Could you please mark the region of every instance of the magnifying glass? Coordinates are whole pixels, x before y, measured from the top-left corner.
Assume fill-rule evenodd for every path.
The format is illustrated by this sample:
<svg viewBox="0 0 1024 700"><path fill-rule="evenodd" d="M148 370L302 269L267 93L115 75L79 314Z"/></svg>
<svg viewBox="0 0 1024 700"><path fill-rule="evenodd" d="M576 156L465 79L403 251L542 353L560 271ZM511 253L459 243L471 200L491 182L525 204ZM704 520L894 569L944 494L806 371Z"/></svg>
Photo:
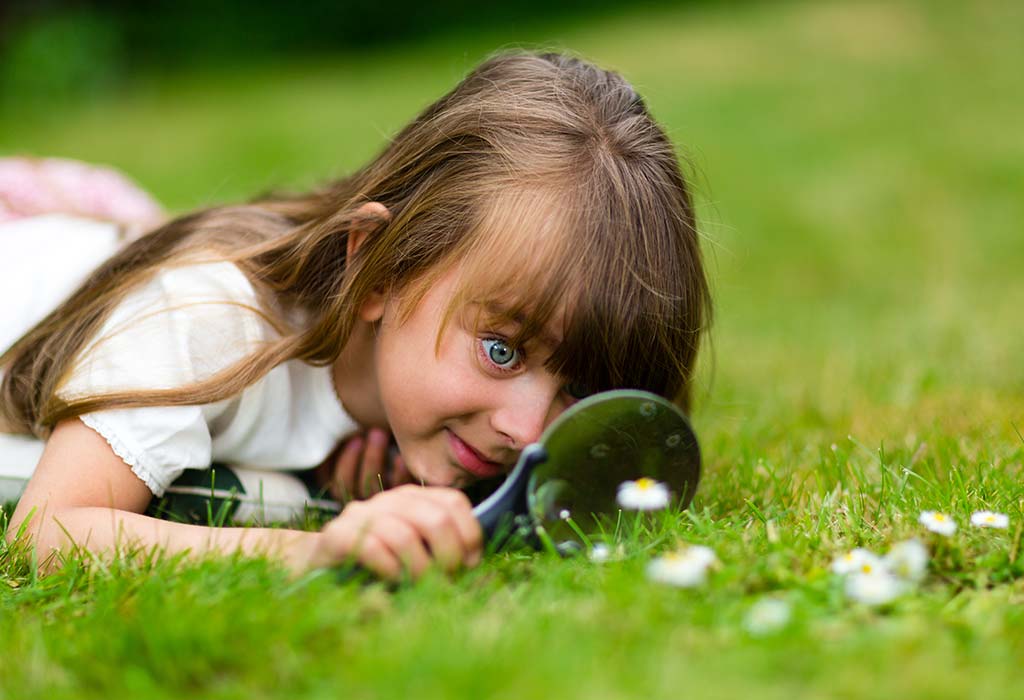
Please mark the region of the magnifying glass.
<svg viewBox="0 0 1024 700"><path fill-rule="evenodd" d="M684 413L678 407L656 394L637 390L615 390L595 394L574 404L549 425L537 443L526 446L512 472L492 494L473 508L488 541L499 546L515 532L534 532L540 525L556 548L565 554L583 548L584 538L600 532L602 525L620 509L617 499L619 485L627 481L654 480L667 486L670 495L667 507L681 509L687 507L693 498L700 476L701 457L697 438Z"/></svg>

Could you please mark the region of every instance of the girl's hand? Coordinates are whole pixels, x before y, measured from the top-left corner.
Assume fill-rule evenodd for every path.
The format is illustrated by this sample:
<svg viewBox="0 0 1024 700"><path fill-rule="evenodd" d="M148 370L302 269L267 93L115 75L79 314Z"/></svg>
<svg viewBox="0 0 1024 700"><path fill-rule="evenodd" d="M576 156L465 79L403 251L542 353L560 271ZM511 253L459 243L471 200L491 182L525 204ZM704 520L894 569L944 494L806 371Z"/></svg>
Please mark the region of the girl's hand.
<svg viewBox="0 0 1024 700"><path fill-rule="evenodd" d="M365 499L383 491L402 485L417 483L407 468L401 455L396 455L393 460L389 460L389 434L380 428L372 428L365 434L358 434L351 437L329 458L327 466L326 484L333 498L343 504L356 499Z"/></svg>
<svg viewBox="0 0 1024 700"><path fill-rule="evenodd" d="M479 564L482 554L483 538L480 526L472 512L471 503L465 494L454 488L405 485L376 495L367 500L350 502L338 517L328 523L319 534L311 562L314 568L355 562L385 579L398 580L405 574L417 579L435 562L445 573L451 573L463 566L471 567Z"/></svg>

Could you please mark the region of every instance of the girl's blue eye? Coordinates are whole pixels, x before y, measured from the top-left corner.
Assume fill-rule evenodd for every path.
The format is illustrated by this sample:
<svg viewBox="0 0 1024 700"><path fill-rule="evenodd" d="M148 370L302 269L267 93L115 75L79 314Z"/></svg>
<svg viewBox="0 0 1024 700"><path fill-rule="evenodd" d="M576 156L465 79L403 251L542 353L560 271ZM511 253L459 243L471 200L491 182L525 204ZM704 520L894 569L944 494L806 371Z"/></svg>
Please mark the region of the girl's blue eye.
<svg viewBox="0 0 1024 700"><path fill-rule="evenodd" d="M488 358L496 365L503 368L507 368L513 366L519 362L519 353L504 341L499 339L482 339L483 346Z"/></svg>

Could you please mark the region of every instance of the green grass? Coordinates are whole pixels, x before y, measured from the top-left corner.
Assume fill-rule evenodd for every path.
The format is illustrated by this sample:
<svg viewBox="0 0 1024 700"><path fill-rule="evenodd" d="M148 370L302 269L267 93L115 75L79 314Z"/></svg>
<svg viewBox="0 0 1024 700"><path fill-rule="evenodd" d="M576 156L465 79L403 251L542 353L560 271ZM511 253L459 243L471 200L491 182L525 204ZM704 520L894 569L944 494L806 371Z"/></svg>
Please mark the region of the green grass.
<svg viewBox="0 0 1024 700"><path fill-rule="evenodd" d="M1024 650L1024 496L1024 361L1024 284L1024 103L1021 5L1007 2L751 3L630 14L517 36L496 33L378 53L140 82L132 92L90 104L0 118L0 152L55 154L114 164L129 172L176 210L237 198L271 186L300 187L358 166L422 106L439 95L490 49L516 41L564 45L627 74L696 165L718 313L695 420L707 456L705 478L692 509L645 538L628 541L626 560L602 565L537 556L499 555L453 582L436 577L398 591L334 583L327 575L291 582L265 562L219 561L187 565L139 560L103 566L76 559L60 574L36 580L20 558L7 554L0 563L0 635L4 647L0 697L483 697L1006 698L1024 691L1019 661ZM883 551L899 538L924 536L917 513L934 507L954 514L962 530L935 548L930 574L918 591L879 611L849 603L828 568L833 556L857 545ZM708 544L723 562L704 588L689 592L651 584L642 571L649 555L678 541ZM741 625L749 606L768 593L792 602L792 625L767 638L752 638ZM1011 514L1009 531L979 531L965 526L970 512L983 507Z"/></svg>

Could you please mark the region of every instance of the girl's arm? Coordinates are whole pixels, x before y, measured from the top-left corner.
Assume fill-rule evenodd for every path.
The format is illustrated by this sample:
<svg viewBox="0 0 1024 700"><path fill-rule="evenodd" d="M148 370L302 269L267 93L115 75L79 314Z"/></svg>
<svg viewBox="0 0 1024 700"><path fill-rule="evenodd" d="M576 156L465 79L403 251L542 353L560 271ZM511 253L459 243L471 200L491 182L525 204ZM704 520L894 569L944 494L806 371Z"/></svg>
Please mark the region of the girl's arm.
<svg viewBox="0 0 1024 700"><path fill-rule="evenodd" d="M23 521L32 514L26 530L38 549L40 561L45 568L55 568L59 563L53 552L67 553L77 546L98 554L113 554L141 546L148 549L157 546L170 553L188 550L196 556L211 552L264 554L284 560L292 569L303 569L313 553L318 533L284 530L247 528L213 528L166 521L142 515L152 496L150 490L113 451L103 438L78 419L59 423L47 442L43 455L12 517L7 538L13 538Z"/></svg>
<svg viewBox="0 0 1024 700"><path fill-rule="evenodd" d="M452 489L404 487L350 505L320 532L257 528L217 528L169 522L142 515L153 494L116 454L104 439L78 419L60 422L49 438L42 457L12 517L6 536L11 540L27 518L26 532L38 549L41 568L54 569L60 565L58 553L67 553L79 547L106 557L137 548L159 548L168 553L188 552L193 555L240 552L278 558L296 573L353 560L388 578L396 578L406 571L419 575L434 560L447 570L479 561L481 537L467 497Z"/></svg>

